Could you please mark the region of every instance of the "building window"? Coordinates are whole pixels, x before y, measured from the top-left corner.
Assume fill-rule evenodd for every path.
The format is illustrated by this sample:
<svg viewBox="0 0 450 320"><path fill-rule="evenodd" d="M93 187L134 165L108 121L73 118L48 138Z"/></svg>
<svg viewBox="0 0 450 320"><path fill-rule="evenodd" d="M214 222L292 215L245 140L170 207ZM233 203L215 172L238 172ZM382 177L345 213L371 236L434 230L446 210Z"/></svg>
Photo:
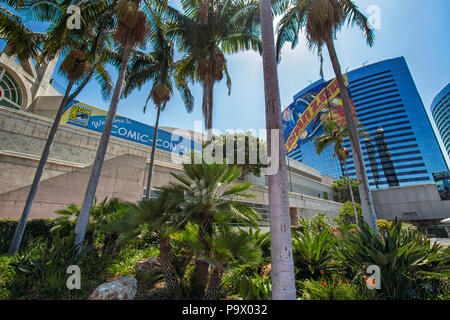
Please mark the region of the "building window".
<svg viewBox="0 0 450 320"><path fill-rule="evenodd" d="M11 74L4 68L0 67L0 106L2 106L17 109L21 109L22 105L22 93L19 86L17 82Z"/></svg>

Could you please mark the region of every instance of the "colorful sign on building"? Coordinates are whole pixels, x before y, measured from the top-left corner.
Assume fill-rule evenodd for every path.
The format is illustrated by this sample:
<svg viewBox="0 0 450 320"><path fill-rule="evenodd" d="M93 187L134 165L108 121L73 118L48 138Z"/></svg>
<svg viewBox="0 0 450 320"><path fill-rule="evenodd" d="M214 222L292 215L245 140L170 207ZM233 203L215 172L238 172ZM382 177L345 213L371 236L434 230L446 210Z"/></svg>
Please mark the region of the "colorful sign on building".
<svg viewBox="0 0 450 320"><path fill-rule="evenodd" d="M335 78L327 83L325 82L319 84L295 99L295 102L285 109L282 114L283 128L284 132L286 152L291 152L301 144L309 141L323 132L323 122L327 119L331 119L341 125L345 124L345 116L342 101L339 95L341 90ZM344 74L345 85L348 86L347 76ZM356 113L352 102L353 113L356 119Z"/></svg>
<svg viewBox="0 0 450 320"><path fill-rule="evenodd" d="M76 101L67 106L62 117L61 123L65 123L101 133L103 130L107 115L107 111ZM133 120L116 114L111 134L112 136L130 141L148 146L153 146L154 127ZM156 148L173 153L183 155L193 150L201 150L201 146L198 142L183 136L176 135L159 128L156 144Z"/></svg>

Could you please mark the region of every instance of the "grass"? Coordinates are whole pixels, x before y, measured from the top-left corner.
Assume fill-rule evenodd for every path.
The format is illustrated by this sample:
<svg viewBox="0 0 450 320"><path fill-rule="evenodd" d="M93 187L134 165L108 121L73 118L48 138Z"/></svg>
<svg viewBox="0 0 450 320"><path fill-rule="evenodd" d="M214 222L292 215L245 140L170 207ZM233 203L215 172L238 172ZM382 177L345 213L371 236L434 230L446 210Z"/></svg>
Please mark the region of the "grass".
<svg viewBox="0 0 450 320"><path fill-rule="evenodd" d="M14 272L13 268L11 264L15 257L11 257L6 255L0 255L0 300L4 300L8 299L10 294L8 288L7 290L7 285L9 281L13 278L14 274Z"/></svg>
<svg viewBox="0 0 450 320"><path fill-rule="evenodd" d="M108 269L108 273L110 277L127 276L131 276L136 274L136 263L141 260L151 257L159 257L159 250L156 245L155 245L145 249L129 248L123 248L116 258L114 262Z"/></svg>

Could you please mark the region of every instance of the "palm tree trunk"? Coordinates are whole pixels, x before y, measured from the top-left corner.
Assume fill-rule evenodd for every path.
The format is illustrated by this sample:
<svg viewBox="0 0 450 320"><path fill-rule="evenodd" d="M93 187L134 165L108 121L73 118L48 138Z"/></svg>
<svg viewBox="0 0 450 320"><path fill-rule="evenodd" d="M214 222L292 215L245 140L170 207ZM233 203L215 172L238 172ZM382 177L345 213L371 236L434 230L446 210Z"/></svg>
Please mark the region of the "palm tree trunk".
<svg viewBox="0 0 450 320"><path fill-rule="evenodd" d="M28 196L26 200L23 212L7 254L12 255L17 253L21 242L28 218L30 212L38 189L41 178L51 150L52 145L58 129L64 110L69 103L76 98L76 97L88 83L93 74L93 68L88 76L72 95L69 95L75 82L74 80L69 81L65 94L58 109L41 156Z"/></svg>
<svg viewBox="0 0 450 320"><path fill-rule="evenodd" d="M68 98L71 90L75 81L70 79L65 94L61 102L48 136L32 183L20 220L16 228L8 253L10 255L16 254L19 249L30 211L32 207L35 196L37 192L42 175L51 150L52 145L55 137L65 108L69 101Z"/></svg>
<svg viewBox="0 0 450 320"><path fill-rule="evenodd" d="M161 267L165 280L166 286L169 290L172 296L174 295L176 291L179 286L179 278L174 265L173 266L173 262L170 245L169 238L161 235L159 243L160 253L160 259Z"/></svg>
<svg viewBox="0 0 450 320"><path fill-rule="evenodd" d="M349 134L349 138L351 145L360 194L361 203L364 217L375 234L378 235L377 220L369 187L367 175L362 154L362 151L356 124L354 117L350 99L341 70L331 34L329 32L326 42L330 57L339 86L344 109L345 116Z"/></svg>
<svg viewBox="0 0 450 320"><path fill-rule="evenodd" d="M355 203L354 196L351 184L350 178L348 174L348 172L346 160L344 162L346 174L347 180L348 180L349 190L351 198L354 211L355 219L358 230L359 230L359 221Z"/></svg>
<svg viewBox="0 0 450 320"><path fill-rule="evenodd" d="M279 169L277 173L268 177L270 220L272 276L272 300L296 300L296 293L294 271L291 240L291 226L287 186L287 174L283 132L282 128L281 111L276 61L275 56L273 22L270 0L261 0L260 5L262 29L263 53L263 60L265 95L267 139L269 158L274 152L279 152ZM271 135L271 129L276 129L279 133L278 150L272 150Z"/></svg>
<svg viewBox="0 0 450 320"><path fill-rule="evenodd" d="M196 260L194 270L191 277L190 281L191 291L191 297L195 299L204 297L205 292L208 282L208 273L209 265L207 262ZM210 244L208 239L211 239L212 235L212 228L211 223L205 220L202 224L202 228L200 228L199 233L199 240L202 244L204 248L204 255L209 258L211 255L211 249Z"/></svg>
<svg viewBox="0 0 450 320"><path fill-rule="evenodd" d="M221 270L217 267L213 267L212 271L211 272L210 279L207 286L204 298L204 300L216 300L222 280L222 274Z"/></svg>
<svg viewBox="0 0 450 320"><path fill-rule="evenodd" d="M155 154L157 139L158 130L159 126L159 121L161 109L161 104L158 104L157 111L157 115L156 122L154 128L154 134L152 148L150 161L149 168L145 198L148 199L150 198L152 177L154 164Z"/></svg>
<svg viewBox="0 0 450 320"><path fill-rule="evenodd" d="M90 211L92 206L100 176L102 167L111 133L112 128L119 101L124 84L124 80L128 62L132 52L133 46L130 39L128 39L123 54L122 63L108 112L105 124L89 179L86 190L81 210L77 222L75 230L76 235L75 238L75 245L80 245L83 241L87 226L89 221Z"/></svg>

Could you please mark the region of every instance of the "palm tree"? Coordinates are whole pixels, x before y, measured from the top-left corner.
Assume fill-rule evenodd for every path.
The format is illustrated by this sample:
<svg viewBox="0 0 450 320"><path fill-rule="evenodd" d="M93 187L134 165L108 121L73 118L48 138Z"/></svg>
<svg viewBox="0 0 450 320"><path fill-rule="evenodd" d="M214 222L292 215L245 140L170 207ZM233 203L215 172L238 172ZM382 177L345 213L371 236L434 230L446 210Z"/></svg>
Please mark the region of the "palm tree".
<svg viewBox="0 0 450 320"><path fill-rule="evenodd" d="M36 33L35 33L24 24L21 17L17 15L3 5L0 8L0 39L7 39L8 43L6 54L11 55L16 55L20 61L28 60L31 57L35 58L38 56L39 44L42 36ZM5 0L1 1L14 9L21 9L23 5L23 0Z"/></svg>
<svg viewBox="0 0 450 320"><path fill-rule="evenodd" d="M144 226L148 227L148 230L155 232L159 239L160 262L166 285L172 295L174 295L180 286L180 280L175 268L174 259L170 242L170 237L172 233L182 228L186 221L178 204L180 201L169 201L167 192L159 192L159 197L151 199L143 199L137 205L133 205L129 211L125 213L122 219L115 222L112 228L122 233L122 239L130 239L134 238L140 234Z"/></svg>
<svg viewBox="0 0 450 320"><path fill-rule="evenodd" d="M69 81L63 98L60 104L48 136L29 191L22 214L8 252L12 256L18 251L25 228L27 220L33 204L45 166L65 108L74 100L94 75L101 86L105 96L109 94L111 88L110 79L104 65L111 58L111 54L107 54L107 31L108 23L90 19L86 16L85 23L88 31L78 32L67 32L66 20L67 16L65 6L55 8L59 10L52 18L50 30L43 43L43 49L38 61L50 59L61 53L67 53L60 67L60 71ZM45 21L46 17L45 6L36 5L32 7L33 13L37 20ZM81 82L72 94L72 89L77 82ZM90 9L88 3L83 7L84 11Z"/></svg>
<svg viewBox="0 0 450 320"><path fill-rule="evenodd" d="M316 147L317 155L320 155L325 148L330 145L334 145L334 151L332 160L333 162L336 155L337 155L340 162L345 167L345 171L346 177L348 181L350 193L354 211L356 223L358 227L359 221L355 203L351 181L348 174L347 165L346 161L349 154L348 149L342 146L344 138L348 137L348 130L346 126L341 126L332 120L328 120L323 124L324 130L322 135L316 138L314 142Z"/></svg>
<svg viewBox="0 0 450 320"><path fill-rule="evenodd" d="M217 225L225 226L231 222L238 222L253 226L257 225L258 214L244 203L235 200L255 197L245 192L251 187L251 183L237 184L233 183L243 173L239 167L222 164L184 164L184 175L172 174L179 182L170 184L162 189L182 200L181 205L186 218L199 226L198 237L205 257L211 259L213 250L211 240ZM208 271L208 263L197 260L195 269L191 279L191 293L194 298L203 297L207 283Z"/></svg>
<svg viewBox="0 0 450 320"><path fill-rule="evenodd" d="M118 77L111 100L104 127L88 182L79 218L78 218L75 230L76 235L75 240L75 245L79 245L83 242L85 231L89 220L90 210L94 199L104 160L113 125L114 119L122 92L127 67L134 47L138 44L144 45L146 36L148 31L146 16L140 9L140 1L118 1L115 7L113 6L111 10L117 14L117 26L115 32L115 40L123 52L121 64Z"/></svg>
<svg viewBox="0 0 450 320"><path fill-rule="evenodd" d="M152 48L151 53L147 54L139 52L134 55L127 73L127 82L124 91L124 96L127 97L136 87L140 88L149 81L152 81L152 87L144 108L145 113L148 101L152 99L156 107L157 111L151 155L150 160L145 198L149 199L151 192L151 186L159 122L160 115L161 111L164 111L167 103L171 98L176 69L176 65L174 59L174 44L165 35L165 26L160 16L151 11L154 23L150 35L150 40ZM181 93L186 109L188 113L192 112L194 105L194 99L187 85L186 80L179 77L175 83L175 85Z"/></svg>
<svg viewBox="0 0 450 320"><path fill-rule="evenodd" d="M200 82L203 87L203 93L202 110L206 129L208 129L208 142L211 141L213 102L213 94L214 84L225 76L229 95L231 91L231 79L228 72L225 54L232 54L240 51L251 50L261 52L262 47L259 35L259 29L255 21L256 12L258 5L255 0L237 1L226 1L204 0L201 4L196 0L181 0L185 14L169 6L167 9L166 14L169 19L167 35L176 39L179 48L185 55L178 63L178 75L183 79L190 79L194 82Z"/></svg>
<svg viewBox="0 0 450 320"><path fill-rule="evenodd" d="M285 154L281 115L281 109L277 71L274 46L273 19L271 9L271 2L268 0L261 0L260 5L261 28L263 47L263 62L265 95L266 127L268 132L267 137L268 154L269 158L277 152L279 161L278 169L277 173L268 177L270 219L272 278L272 298L275 300L296 300L296 295L295 280L291 240L291 223L289 211L288 191L286 183L287 179L286 158ZM279 134L278 145L278 150L273 150L272 145L272 130L278 130Z"/></svg>
<svg viewBox="0 0 450 320"><path fill-rule="evenodd" d="M294 48L298 42L299 31L305 29L310 49L317 48L320 59L322 63L322 50L324 43L327 47L330 58L340 89L351 146L359 188L364 216L374 232L378 235L377 222L363 157L355 119L353 115L350 98L344 80L334 44L334 40L338 31L348 20L348 25L359 27L364 33L368 44L372 47L374 39L374 33L366 17L358 9L352 0L295 0L280 20L277 30L278 35L276 49L278 58L282 47L285 42L291 42Z"/></svg>

